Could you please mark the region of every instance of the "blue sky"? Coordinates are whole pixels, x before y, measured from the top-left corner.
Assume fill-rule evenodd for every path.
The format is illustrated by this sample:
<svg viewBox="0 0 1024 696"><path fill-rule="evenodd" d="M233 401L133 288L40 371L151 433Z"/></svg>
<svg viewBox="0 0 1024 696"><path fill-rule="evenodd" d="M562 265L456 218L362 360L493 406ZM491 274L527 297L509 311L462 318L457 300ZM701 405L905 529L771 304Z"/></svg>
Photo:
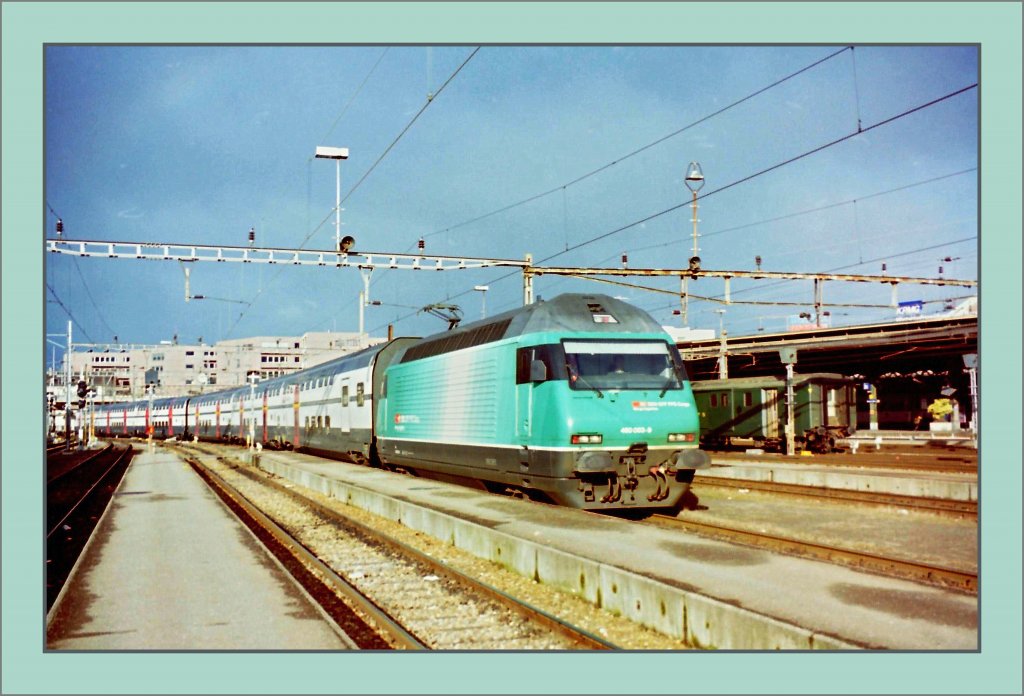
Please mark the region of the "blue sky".
<svg viewBox="0 0 1024 696"><path fill-rule="evenodd" d="M689 206L633 224L690 200L683 179L688 161L699 160L707 180L700 206L700 253L705 269L752 270L758 254L766 271L877 273L918 276L977 279L977 88L878 127L874 125L978 82L978 56L975 47L792 46L788 47L481 47L353 192L353 188L426 103L477 47L174 47L48 46L45 58L46 234L51 237L59 214L67 238L242 245L255 225L258 245L326 249L333 245L334 164L311 159L317 144L350 148L350 159L342 164L343 234L353 235L358 250L411 252L422 235L428 254L547 259L542 265L617 266L624 251L632 267L684 267L693 250ZM195 263L191 276L191 292L233 301L184 301L184 274L178 263L47 256L46 281L74 318L76 341L154 343L177 334L182 342L357 328L360 275L353 270ZM437 301L459 304L468 320L480 318L482 297L471 288L486 283L488 315L516 307L523 296L519 275L501 269L445 272L375 271L365 326L373 334L424 335L444 329L443 322L416 309ZM569 291L606 292L644 307L664 324L679 325L678 300L666 294L542 275L534 289L542 297ZM732 335L781 330L805 307L732 304L723 323ZM811 303L810 282L733 281L735 300ZM891 300L889 285L828 283L824 302L885 305ZM953 288L900 287L899 300L924 300L927 315L969 292ZM893 310L832 307L833 325L892 319ZM720 304L690 300L690 327L718 329ZM68 316L60 304L47 302L47 333L64 333ZM705 278L689 286L694 295L721 296L722 282ZM748 177L857 132L866 132L745 181ZM678 279L645 283L675 292Z"/></svg>

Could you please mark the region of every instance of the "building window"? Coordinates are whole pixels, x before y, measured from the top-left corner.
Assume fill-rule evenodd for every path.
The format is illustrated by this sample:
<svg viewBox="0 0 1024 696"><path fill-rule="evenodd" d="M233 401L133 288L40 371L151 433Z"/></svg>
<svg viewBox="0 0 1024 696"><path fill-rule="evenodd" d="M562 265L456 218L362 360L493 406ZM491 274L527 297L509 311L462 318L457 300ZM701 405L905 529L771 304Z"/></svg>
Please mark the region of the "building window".
<svg viewBox="0 0 1024 696"><path fill-rule="evenodd" d="M189 350L185 352L186 357L187 356L192 356L194 355L194 351Z"/></svg>
<svg viewBox="0 0 1024 696"><path fill-rule="evenodd" d="M188 370L194 369L194 365L192 364L185 364L185 369Z"/></svg>

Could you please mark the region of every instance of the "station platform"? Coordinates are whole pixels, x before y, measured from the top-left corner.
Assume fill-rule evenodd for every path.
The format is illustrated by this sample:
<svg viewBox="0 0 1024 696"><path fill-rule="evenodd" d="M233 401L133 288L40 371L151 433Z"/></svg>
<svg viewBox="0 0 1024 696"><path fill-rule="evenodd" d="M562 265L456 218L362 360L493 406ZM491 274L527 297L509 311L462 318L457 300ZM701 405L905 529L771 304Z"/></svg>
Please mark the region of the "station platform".
<svg viewBox="0 0 1024 696"><path fill-rule="evenodd" d="M754 454L748 461L730 460L728 464L714 462L710 468L699 470L695 478L695 486L703 478L737 479L814 487L960 501L978 501L978 482L976 474L923 472L857 468L855 461L846 466L820 465L771 461L758 461Z"/></svg>
<svg viewBox="0 0 1024 696"><path fill-rule="evenodd" d="M352 647L346 638L316 607L180 457L170 450L137 453L94 533L47 618L46 650L94 651L99 650L332 650Z"/></svg>
<svg viewBox="0 0 1024 696"><path fill-rule="evenodd" d="M948 428L948 429L902 430L881 430L860 429L842 440L847 445L864 451L879 450L886 450L905 447L943 447L977 451L977 435L969 430Z"/></svg>
<svg viewBox="0 0 1024 696"><path fill-rule="evenodd" d="M253 463L275 475L415 529L532 578L577 595L608 610L699 647L735 650L869 649L975 651L979 642L977 597L857 571L853 569L697 537L662 527L503 497L445 483L291 453L262 452Z"/></svg>

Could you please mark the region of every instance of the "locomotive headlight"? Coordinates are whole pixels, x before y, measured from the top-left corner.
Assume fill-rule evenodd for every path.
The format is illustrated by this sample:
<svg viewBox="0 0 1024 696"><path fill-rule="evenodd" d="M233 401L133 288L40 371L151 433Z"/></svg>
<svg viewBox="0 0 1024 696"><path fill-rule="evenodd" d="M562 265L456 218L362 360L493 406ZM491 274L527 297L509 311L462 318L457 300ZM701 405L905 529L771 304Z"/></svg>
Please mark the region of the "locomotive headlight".
<svg viewBox="0 0 1024 696"><path fill-rule="evenodd" d="M668 442L695 442L695 437L694 433L670 433L668 436Z"/></svg>
<svg viewBox="0 0 1024 696"><path fill-rule="evenodd" d="M575 445L580 444L600 444L603 442L603 438L602 434L573 434L571 437L571 443Z"/></svg>

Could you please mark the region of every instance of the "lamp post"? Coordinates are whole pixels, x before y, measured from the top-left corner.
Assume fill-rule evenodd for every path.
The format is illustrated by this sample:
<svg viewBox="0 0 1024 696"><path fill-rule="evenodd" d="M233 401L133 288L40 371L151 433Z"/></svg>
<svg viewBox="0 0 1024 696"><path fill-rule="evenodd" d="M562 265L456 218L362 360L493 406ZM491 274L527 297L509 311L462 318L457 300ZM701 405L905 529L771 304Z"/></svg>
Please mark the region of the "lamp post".
<svg viewBox="0 0 1024 696"><path fill-rule="evenodd" d="M689 271L694 272L700 270L700 259L698 255L698 234L697 203L698 191L703 187L705 180L699 163L694 161L689 164L684 181L687 187L692 192L692 201L691 206L692 210L693 242L693 252L689 262ZM688 300L687 279L685 275L681 277L681 306L682 324L685 328L688 324ZM691 277L696 278L695 274Z"/></svg>
<svg viewBox="0 0 1024 696"><path fill-rule="evenodd" d="M248 378L250 383L250 391L251 415L249 421L249 448L252 449L255 447L255 413L256 409L255 394L255 388L256 384L259 380L259 375L255 374L250 374Z"/></svg>
<svg viewBox="0 0 1024 696"><path fill-rule="evenodd" d="M719 379L728 379L728 368L726 344L726 334L724 328L724 315L727 309L718 309L714 311L719 314L720 324L719 338L720 342L719 359Z"/></svg>
<svg viewBox="0 0 1024 696"><path fill-rule="evenodd" d="M691 205L692 211L693 239L693 255L690 260L692 268L695 259L699 268L698 245L698 238L697 199L699 190L703 187L705 180L699 163L694 161L689 164L685 179L685 183L692 193L692 201Z"/></svg>
<svg viewBox="0 0 1024 696"><path fill-rule="evenodd" d="M315 158L324 159L333 159L336 163L336 204L335 209L336 216L335 224L336 230L335 251L341 251L340 222L340 162L349 157L349 149L345 148L318 146L315 152Z"/></svg>
<svg viewBox="0 0 1024 696"><path fill-rule="evenodd" d="M481 293L482 302L481 307L481 319L486 318L486 293L489 289L489 286L485 285L476 285L473 290Z"/></svg>

